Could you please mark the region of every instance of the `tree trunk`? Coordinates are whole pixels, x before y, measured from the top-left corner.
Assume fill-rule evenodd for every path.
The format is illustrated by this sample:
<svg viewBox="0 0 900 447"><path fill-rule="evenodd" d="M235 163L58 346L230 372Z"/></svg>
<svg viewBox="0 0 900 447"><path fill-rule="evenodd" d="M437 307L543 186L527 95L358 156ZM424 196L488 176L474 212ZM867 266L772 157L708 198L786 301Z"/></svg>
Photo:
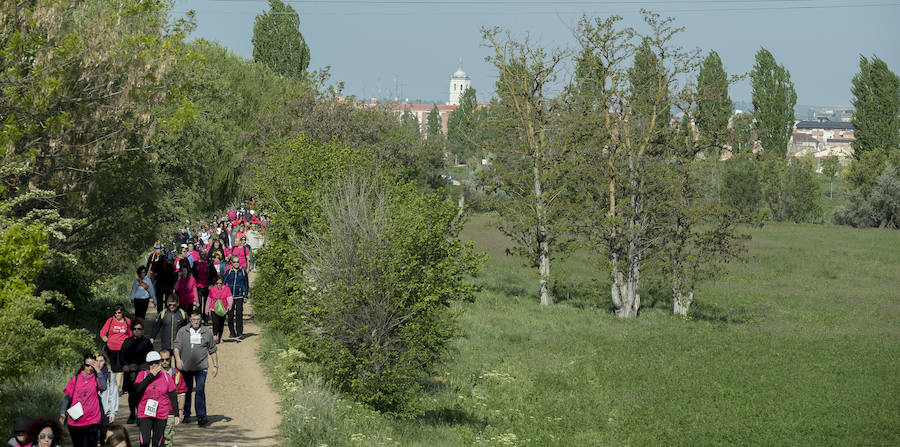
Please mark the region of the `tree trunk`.
<svg viewBox="0 0 900 447"><path fill-rule="evenodd" d="M542 192L542 185L540 173L539 158L536 152L533 158L533 176L535 200L535 208L537 220L537 236L540 284L540 299L542 305L553 305L553 298L550 289L550 264L549 245L547 236L546 223L547 222L546 209Z"/></svg>
<svg viewBox="0 0 900 447"><path fill-rule="evenodd" d="M690 309L694 296L693 290L689 291L686 296L679 285L673 285L673 313L686 317Z"/></svg>

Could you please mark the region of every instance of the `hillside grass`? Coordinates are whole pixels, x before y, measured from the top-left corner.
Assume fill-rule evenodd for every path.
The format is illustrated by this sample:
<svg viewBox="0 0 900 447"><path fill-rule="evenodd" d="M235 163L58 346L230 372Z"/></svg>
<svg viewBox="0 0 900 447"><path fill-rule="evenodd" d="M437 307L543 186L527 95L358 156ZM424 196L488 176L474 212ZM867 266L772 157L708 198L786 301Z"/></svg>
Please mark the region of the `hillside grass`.
<svg viewBox="0 0 900 447"><path fill-rule="evenodd" d="M474 302L459 305L464 336L454 342L450 358L422 379L427 389L425 416L412 420L394 420L334 394L303 367L302 353L283 350L286 341L269 336L264 357L284 398L284 428L293 445L508 446L667 445L900 445L900 237L900 233L824 225L769 224L752 232L749 262L732 265L726 278L700 287L692 320L672 316L663 288L646 287L642 297L647 306L635 321L619 321L609 312L608 281L585 252L576 252L552 268L563 277L557 283L559 303L549 308L538 305L536 273L519 258L505 254L510 242L495 229L490 214L472 216L462 236L491 257L476 281L482 288Z"/></svg>

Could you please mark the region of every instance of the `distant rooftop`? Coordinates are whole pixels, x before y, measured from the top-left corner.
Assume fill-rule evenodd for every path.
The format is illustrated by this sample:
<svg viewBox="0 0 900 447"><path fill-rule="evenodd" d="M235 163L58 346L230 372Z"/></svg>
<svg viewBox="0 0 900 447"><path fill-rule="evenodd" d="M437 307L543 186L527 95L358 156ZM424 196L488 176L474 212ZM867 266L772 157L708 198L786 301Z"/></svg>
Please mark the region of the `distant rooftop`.
<svg viewBox="0 0 900 447"><path fill-rule="evenodd" d="M816 129L839 130L854 130L854 126L850 122L836 121L831 121L823 119L818 120L813 120L799 121L796 126L797 129Z"/></svg>

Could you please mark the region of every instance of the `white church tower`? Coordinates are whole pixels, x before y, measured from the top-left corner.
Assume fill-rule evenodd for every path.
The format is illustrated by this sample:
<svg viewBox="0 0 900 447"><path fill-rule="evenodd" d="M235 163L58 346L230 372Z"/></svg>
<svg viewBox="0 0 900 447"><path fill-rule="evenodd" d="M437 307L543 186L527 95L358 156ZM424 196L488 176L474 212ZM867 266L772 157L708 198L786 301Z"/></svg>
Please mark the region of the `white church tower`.
<svg viewBox="0 0 900 447"><path fill-rule="evenodd" d="M465 89L470 87L470 77L462 70L462 59L459 60L458 70L452 75L450 79L449 100L448 105L459 105L461 96Z"/></svg>

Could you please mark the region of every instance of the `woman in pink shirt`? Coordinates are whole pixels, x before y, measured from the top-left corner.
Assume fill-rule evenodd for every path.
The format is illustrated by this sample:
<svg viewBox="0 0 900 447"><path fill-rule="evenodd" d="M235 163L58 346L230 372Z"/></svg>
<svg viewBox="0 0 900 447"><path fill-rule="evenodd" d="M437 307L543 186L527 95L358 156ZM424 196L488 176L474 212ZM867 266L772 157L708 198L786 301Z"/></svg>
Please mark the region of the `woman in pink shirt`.
<svg viewBox="0 0 900 447"><path fill-rule="evenodd" d="M105 323L101 329L100 334L102 341L106 343L107 359L110 367L115 374L117 383L122 383L123 374L122 370L123 364L121 349L123 342L128 338L132 336L131 325L131 320L124 316L124 306L121 304L116 304L113 314Z"/></svg>
<svg viewBox="0 0 900 447"><path fill-rule="evenodd" d="M200 260L200 256L198 251L196 249L196 245L192 242L191 242L187 244L187 252L192 258L194 263L198 262Z"/></svg>
<svg viewBox="0 0 900 447"><path fill-rule="evenodd" d="M97 378L95 371L97 365L93 354L86 354L83 358L82 366L68 382L64 389L64 398L60 410L60 423L68 426L74 447L97 447L99 440L99 428L101 420L101 407L99 393L106 389L106 383Z"/></svg>
<svg viewBox="0 0 900 447"><path fill-rule="evenodd" d="M178 410L175 379L162 369L160 352L152 351L146 355L146 361L149 365L149 371L145 370L138 373L135 384L135 389L142 396L138 405L138 425L140 432L140 447L158 447L162 445L163 438L167 420L170 414L175 414L174 425L180 424L183 414L183 410Z"/></svg>
<svg viewBox="0 0 900 447"><path fill-rule="evenodd" d="M231 291L229 287L224 285L224 280L222 276L215 277L215 285L209 289L209 295L204 313L212 316L212 330L213 336L216 340L216 343L221 343L226 316L219 316L214 312L216 302L221 302L226 312L230 310L233 304L233 300Z"/></svg>
<svg viewBox="0 0 900 447"><path fill-rule="evenodd" d="M196 281L190 274L190 269L182 265L182 267L178 273L178 278L174 286L174 291L178 298L180 307L189 314L193 306L199 306L197 287Z"/></svg>

